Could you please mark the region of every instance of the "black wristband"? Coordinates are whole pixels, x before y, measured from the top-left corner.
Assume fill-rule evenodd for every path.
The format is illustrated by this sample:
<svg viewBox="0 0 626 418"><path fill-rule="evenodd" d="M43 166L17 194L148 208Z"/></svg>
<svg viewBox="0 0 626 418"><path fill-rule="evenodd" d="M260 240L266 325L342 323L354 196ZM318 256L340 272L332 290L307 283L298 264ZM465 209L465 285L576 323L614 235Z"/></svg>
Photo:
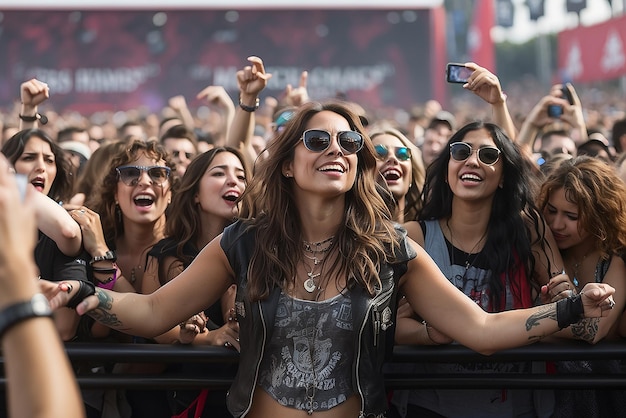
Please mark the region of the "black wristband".
<svg viewBox="0 0 626 418"><path fill-rule="evenodd" d="M35 115L31 116L19 115L20 119L26 122L34 122L39 121L44 125L48 123L48 118L44 115L39 113L35 113Z"/></svg>
<svg viewBox="0 0 626 418"><path fill-rule="evenodd" d="M559 300L556 304L556 312L557 322L560 329L565 328L572 324L580 321L583 317L584 309L582 301L582 294L577 295L568 297L568 298Z"/></svg>
<svg viewBox="0 0 626 418"><path fill-rule="evenodd" d="M92 283L87 281L79 280L79 288L76 294L71 298L67 304L67 308L75 309L83 300L89 296L94 295L96 291L96 286Z"/></svg>
<svg viewBox="0 0 626 418"><path fill-rule="evenodd" d="M52 316L52 311L46 297L42 294L38 293L33 296L30 300L13 304L9 306L0 312L0 338L13 326L25 320L37 317L48 317Z"/></svg>
<svg viewBox="0 0 626 418"><path fill-rule="evenodd" d="M92 269L93 273L104 274L108 274L110 275L116 272L117 271L117 267L109 268L104 268L92 267Z"/></svg>
<svg viewBox="0 0 626 418"><path fill-rule="evenodd" d="M96 256L91 259L89 263L92 267L94 263L101 261L112 261L114 264L117 260L116 253L113 251L108 250L103 256Z"/></svg>
<svg viewBox="0 0 626 418"><path fill-rule="evenodd" d="M241 108L242 109L247 112L253 112L259 108L259 106L260 102L258 97L257 96L254 106L249 106L242 103L241 98L239 100L239 105Z"/></svg>

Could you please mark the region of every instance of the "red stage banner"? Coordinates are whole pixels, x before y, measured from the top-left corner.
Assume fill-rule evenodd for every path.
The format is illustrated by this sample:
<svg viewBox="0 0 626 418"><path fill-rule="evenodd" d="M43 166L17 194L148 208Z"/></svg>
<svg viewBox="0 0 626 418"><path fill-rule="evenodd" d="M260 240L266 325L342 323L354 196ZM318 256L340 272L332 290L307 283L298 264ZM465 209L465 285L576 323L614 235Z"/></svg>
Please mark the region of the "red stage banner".
<svg viewBox="0 0 626 418"><path fill-rule="evenodd" d="M601 81L615 79L626 75L626 15L589 27L579 27L575 29L564 31L558 34L558 53L559 81L586 82Z"/></svg>
<svg viewBox="0 0 626 418"><path fill-rule="evenodd" d="M494 43L491 37L491 29L494 27L495 21L494 0L477 0L474 4L474 8L472 20L468 33L468 52L470 60L489 70L494 73L497 73L495 58L495 48Z"/></svg>
<svg viewBox="0 0 626 418"><path fill-rule="evenodd" d="M287 84L297 85L302 71L309 70L309 93L314 100L333 97L340 93L368 108L389 106L407 107L433 98L433 82L430 64L437 52L433 51L431 10L266 10L233 11L221 10L178 10L156 11L143 10L33 11L4 11L0 29L0 50L4 59L0 62L0 107L6 108L19 98L19 83L35 76L51 85L51 103L58 110L71 109L87 113L103 110L124 110L141 107L155 111L160 110L171 96L183 94L192 107L197 93L209 85L223 85L234 98L237 93L235 72L247 64L246 57L256 55L264 59L267 70L273 74L265 94L279 96ZM443 67L436 74L443 81Z"/></svg>

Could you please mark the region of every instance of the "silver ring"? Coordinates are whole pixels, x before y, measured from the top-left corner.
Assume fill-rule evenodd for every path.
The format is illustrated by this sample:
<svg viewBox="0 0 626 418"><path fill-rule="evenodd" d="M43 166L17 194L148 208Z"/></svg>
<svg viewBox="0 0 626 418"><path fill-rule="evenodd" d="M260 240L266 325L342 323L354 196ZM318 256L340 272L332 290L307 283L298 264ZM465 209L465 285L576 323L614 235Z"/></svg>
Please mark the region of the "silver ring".
<svg viewBox="0 0 626 418"><path fill-rule="evenodd" d="M616 303L615 302L613 299L609 299L609 308L612 309L613 309Z"/></svg>
<svg viewBox="0 0 626 418"><path fill-rule="evenodd" d="M232 347L232 344L231 343L227 341L227 342L224 343L224 347L228 347L226 348Z"/></svg>

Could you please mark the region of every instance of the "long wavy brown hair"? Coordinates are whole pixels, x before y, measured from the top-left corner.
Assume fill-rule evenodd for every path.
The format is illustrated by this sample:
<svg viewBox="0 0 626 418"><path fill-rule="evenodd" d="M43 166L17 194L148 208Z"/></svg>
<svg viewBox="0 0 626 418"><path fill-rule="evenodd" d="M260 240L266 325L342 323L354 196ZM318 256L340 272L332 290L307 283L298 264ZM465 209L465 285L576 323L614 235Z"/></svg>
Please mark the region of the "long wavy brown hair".
<svg viewBox="0 0 626 418"><path fill-rule="evenodd" d="M98 213L100 216L105 239L110 248L115 248L115 240L124 234L122 217L116 212L120 210L116 204L115 193L117 188L118 178L116 168L122 166L132 164L138 157L142 151L149 157L157 161L163 160L171 170L169 181L172 194L175 192L178 180L175 174L175 165L170 158L166 150L156 140L145 141L136 139L129 143L110 159L107 167L103 168L106 172L101 182L97 187L97 192L91 193L89 199L86 203L86 206Z"/></svg>
<svg viewBox="0 0 626 418"><path fill-rule="evenodd" d="M294 179L285 178L282 173L283 164L293 161L295 151L311 118L322 111L334 112L347 120L351 129L361 133L365 139L363 148L358 152L357 172L354 185L345 195L346 206L344 219L333 241L331 251L336 250L339 255L330 267L331 273L347 277L349 288L358 285L362 286L373 296L381 284L377 269L382 262L393 262L395 249L399 240L388 208L378 191L376 181L376 160L374 147L357 115L341 102L310 102L300 107L281 132L268 145L268 158L259 162L254 175L242 197L241 218L255 230L256 240L255 247L248 271L248 295L252 301L266 298L272 289L278 286L285 289L295 280L298 263L302 260L302 240L301 221L294 197Z"/></svg>
<svg viewBox="0 0 626 418"><path fill-rule="evenodd" d="M199 193L200 183L205 173L217 155L224 152L233 154L237 157L243 166L246 179L251 178L242 155L238 150L230 147L216 147L194 158L186 170L180 181L176 193L172 195L172 202L169 206L165 230L166 236L173 239L177 242L176 250L178 258L189 264L193 258L185 254L184 249L185 244L191 243L195 246L201 232L201 215L198 207L193 198ZM224 227L235 219L224 221Z"/></svg>
<svg viewBox="0 0 626 418"><path fill-rule="evenodd" d="M613 168L604 162L593 157L582 156L563 161L546 179L542 185L538 198L538 206L542 211L546 209L551 193L563 187L567 200L577 205L578 209L578 232L586 231L594 237L597 246L600 250L602 258L607 259L612 255L617 253L622 254L626 249L626 186Z"/></svg>

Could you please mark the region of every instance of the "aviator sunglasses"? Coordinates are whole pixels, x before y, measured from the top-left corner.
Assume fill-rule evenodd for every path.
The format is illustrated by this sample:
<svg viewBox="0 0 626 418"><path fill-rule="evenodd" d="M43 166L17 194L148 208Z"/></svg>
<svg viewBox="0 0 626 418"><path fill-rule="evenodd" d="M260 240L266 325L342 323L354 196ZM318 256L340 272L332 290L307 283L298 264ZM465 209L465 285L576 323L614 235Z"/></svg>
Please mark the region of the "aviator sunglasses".
<svg viewBox="0 0 626 418"><path fill-rule="evenodd" d="M385 159L389 155L390 149L393 150L396 157L399 161L408 161L411 157L411 150L407 147L393 147L381 144L377 144L379 145L375 145L375 150L377 154L380 159Z"/></svg>
<svg viewBox="0 0 626 418"><path fill-rule="evenodd" d="M312 152L322 152L330 147L332 136L329 132L322 130L312 129L304 132L302 137L305 147ZM364 141L363 137L360 133L353 131L341 131L336 134L341 149L347 154L353 154L362 149Z"/></svg>
<svg viewBox="0 0 626 418"><path fill-rule="evenodd" d="M135 186L138 182L142 172L146 172L153 183L158 184L163 184L168 180L171 170L169 167L163 166L122 166L116 168L118 175L118 179L128 186Z"/></svg>
<svg viewBox="0 0 626 418"><path fill-rule="evenodd" d="M463 142L457 142L450 144L450 154L453 159L460 162L467 160L472 155L474 151L470 144ZM489 166L493 165L498 161L501 151L495 147L487 146L476 149L478 160L483 164Z"/></svg>

